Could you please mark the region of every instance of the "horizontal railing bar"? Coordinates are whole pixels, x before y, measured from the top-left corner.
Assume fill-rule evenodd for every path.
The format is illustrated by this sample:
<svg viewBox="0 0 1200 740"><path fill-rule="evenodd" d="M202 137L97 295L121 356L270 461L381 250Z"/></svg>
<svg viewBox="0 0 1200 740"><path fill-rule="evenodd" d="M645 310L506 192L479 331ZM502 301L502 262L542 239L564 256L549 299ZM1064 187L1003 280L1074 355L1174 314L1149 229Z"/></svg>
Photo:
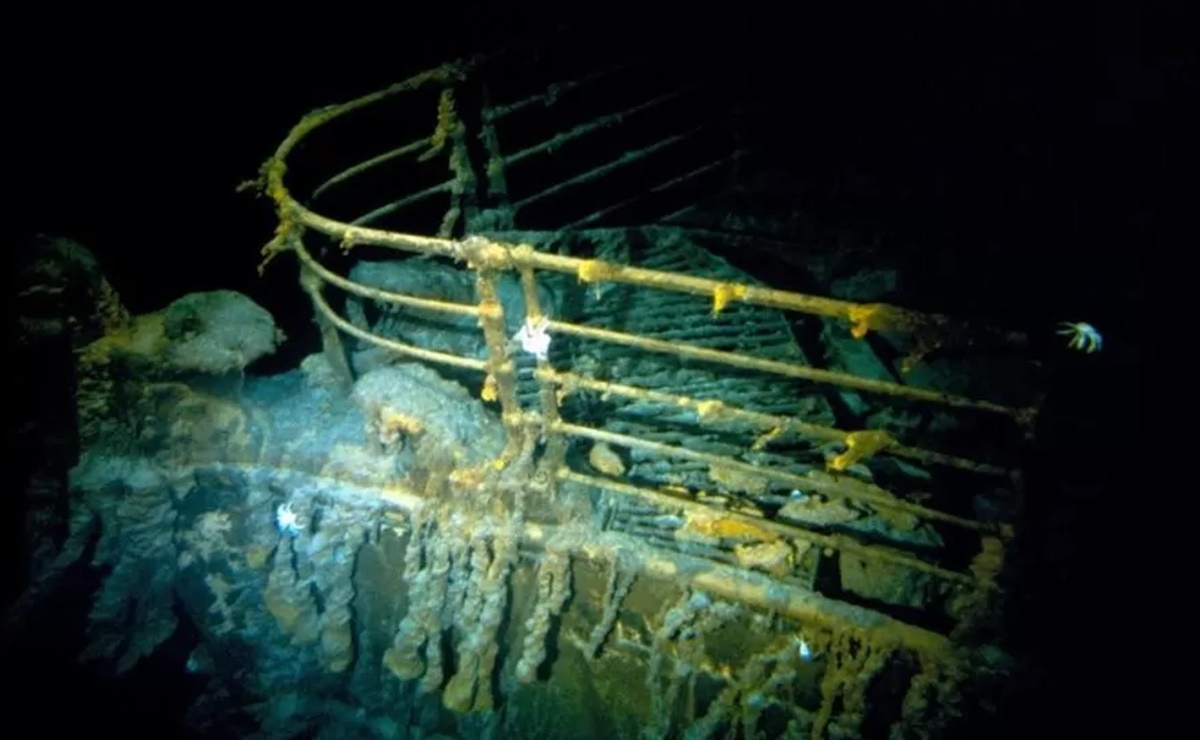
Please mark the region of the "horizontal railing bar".
<svg viewBox="0 0 1200 740"><path fill-rule="evenodd" d="M333 186L340 184L375 167L386 163L390 161L428 148L429 144L429 137L423 137L403 146L395 148L376 156L354 165L332 176L313 191L312 198L316 199Z"/></svg>
<svg viewBox="0 0 1200 740"><path fill-rule="evenodd" d="M839 429L810 423L791 417L751 411L713 400L698 399L622 384L588 378L572 373L547 369L538 369L535 374L540 380L553 383L569 391L582 388L604 394L609 394L681 407L694 411L700 416L735 419L753 424L765 433L778 428L782 433L793 432L819 440L844 443L850 433ZM1010 473L1009 469L925 449L894 444L881 450L879 454L887 454L925 462L934 463L987 475L1004 476Z"/></svg>
<svg viewBox="0 0 1200 740"><path fill-rule="evenodd" d="M846 535L827 535L796 526L773 521L753 516L740 512L715 509L709 506L655 490L576 472L564 467L557 475L559 480L611 490L624 495L633 496L660 506L677 508L707 516L717 516L736 520L779 537L801 539L818 547L838 550L866 558L898 565L927 573L955 583L974 584L974 578L970 575L947 569L896 551L863 544Z"/></svg>
<svg viewBox="0 0 1200 740"><path fill-rule="evenodd" d="M328 304L317 288L311 287L308 292L316 308L333 324L344 332L361 340L408 357L483 372L487 372L487 363L482 360L476 360L442 352L426 349L380 337L357 327L336 313Z"/></svg>
<svg viewBox="0 0 1200 740"><path fill-rule="evenodd" d="M877 486L845 477L800 475L767 467L760 467L726 457L646 440L640 438L560 421L550 427L549 431L654 453L667 457L692 460L782 484L786 487L834 498L843 498L868 504L878 509L887 509L931 521L937 521L974 531L1009 536L1010 525L978 521L961 517L898 499Z"/></svg>
<svg viewBox="0 0 1200 740"><path fill-rule="evenodd" d="M504 165L509 166L516 165L529 158L540 154L553 151L565 144L603 128L617 124L630 117L688 94L692 89L683 89L664 94L617 112L606 114L557 134L550 138L504 157Z"/></svg>
<svg viewBox="0 0 1200 740"><path fill-rule="evenodd" d="M671 136L639 149L627 151L618 158L596 167L581 174L558 183L514 203L513 207L518 210L531 204L569 189L603 177L623 167L684 141L702 130L702 127L695 127L689 131Z"/></svg>

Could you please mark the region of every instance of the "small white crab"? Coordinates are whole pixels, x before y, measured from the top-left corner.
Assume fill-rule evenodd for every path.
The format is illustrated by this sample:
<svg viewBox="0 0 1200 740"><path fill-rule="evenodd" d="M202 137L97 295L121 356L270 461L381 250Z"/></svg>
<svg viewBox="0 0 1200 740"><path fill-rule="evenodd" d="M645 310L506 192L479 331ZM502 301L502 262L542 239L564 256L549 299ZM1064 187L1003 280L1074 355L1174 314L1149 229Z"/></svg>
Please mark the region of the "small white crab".
<svg viewBox="0 0 1200 740"><path fill-rule="evenodd" d="M1091 324L1084 322L1061 322L1058 334L1071 337L1068 343L1069 347L1089 354L1101 350L1103 340L1101 335Z"/></svg>
<svg viewBox="0 0 1200 740"><path fill-rule="evenodd" d="M551 338L547 331L549 320L544 316L539 316L534 319L527 318L521 328L513 337L514 341L519 342L523 350L534 355L539 360L546 360L548 356L548 350L551 342Z"/></svg>
<svg viewBox="0 0 1200 740"><path fill-rule="evenodd" d="M275 519L278 530L285 536L294 537L300 534L304 530L304 526L301 516L293 510L290 501L277 506Z"/></svg>

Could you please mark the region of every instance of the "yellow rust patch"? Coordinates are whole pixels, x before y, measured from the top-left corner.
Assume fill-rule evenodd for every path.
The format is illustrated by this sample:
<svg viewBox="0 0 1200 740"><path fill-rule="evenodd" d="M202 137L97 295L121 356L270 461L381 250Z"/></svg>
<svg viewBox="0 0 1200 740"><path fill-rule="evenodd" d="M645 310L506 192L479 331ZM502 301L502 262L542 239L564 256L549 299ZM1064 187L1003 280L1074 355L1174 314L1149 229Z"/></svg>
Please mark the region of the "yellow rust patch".
<svg viewBox="0 0 1200 740"><path fill-rule="evenodd" d="M779 539L779 535L769 529L742 518L715 515L704 512L695 511L688 513L683 526L680 531L703 537L718 539L737 539L764 542L772 542Z"/></svg>

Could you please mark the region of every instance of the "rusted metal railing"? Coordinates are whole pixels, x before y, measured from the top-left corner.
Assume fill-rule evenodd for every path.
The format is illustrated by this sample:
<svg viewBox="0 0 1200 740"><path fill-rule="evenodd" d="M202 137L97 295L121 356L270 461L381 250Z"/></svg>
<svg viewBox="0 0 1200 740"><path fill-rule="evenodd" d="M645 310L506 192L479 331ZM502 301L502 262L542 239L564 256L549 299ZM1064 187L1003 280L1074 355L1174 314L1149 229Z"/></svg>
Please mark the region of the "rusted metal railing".
<svg viewBox="0 0 1200 740"><path fill-rule="evenodd" d="M538 408L523 408L518 396L518 380L498 291L498 275L515 271L523 287L526 325L543 324L550 336L574 337L736 369L748 370L1009 420L1017 431L1030 427L1037 409L969 397L790 362L632 334L549 317L539 302L536 277L543 271L573 276L581 283L614 282L642 289L690 294L711 301L713 315L736 303L844 321L858 339L872 331L906 333L916 337L917 354L961 342L979 330L947 316L917 312L881 303L862 304L770 288L538 251L532 245L471 236L457 238L403 233L369 226L378 218L430 197L449 195L451 211L464 208L465 162L451 161L452 179L389 202L348 223L324 216L295 197L287 185L288 163L298 144L316 130L345 114L425 86L450 90L468 78L478 59L446 66L346 104L315 110L294 127L262 170L261 188L276 204L280 221L275 237L264 250L264 264L281 252L295 253L303 268L305 287L322 322L362 341L414 359L483 373L485 393L499 403L509 438L508 457L535 433L547 441L539 464L554 486L561 483L595 487L665 507L713 513L710 506L683 492L654 489L570 469L565 454L570 439L588 440L694 462L891 513L964 530L981 537L981 553L1013 535L1010 523L977 520L908 501L882 488L831 469L796 472L757 465L728 456L661 443L565 420L561 399L579 390L668 405L694 412L701 426L737 422L757 430L747 441L747 450L785 436L852 447L867 438L805 419L744 409L717 399L699 398L589 378L540 357L533 377L538 386ZM317 233L348 251L367 246L452 259L475 273L478 304L472 305L396 293L358 284L326 268L307 243ZM339 316L323 295L325 285L386 304L477 319L486 339L487 358L482 360L419 347L377 335ZM987 592L996 588L991 571L953 569L892 548L859 541L852 536L774 521L745 501L714 513L739 522L765 540L784 538L912 569L962 587ZM607 176L627 162L619 158L537 191L513 198L495 168L521 163L643 110L636 106L586 124L503 158L493 129L481 133L491 160L486 164L491 195L504 194L516 210L584 182ZM313 192L317 197L373 168L436 151L450 158L467 156L461 144L464 124L446 101L455 99L448 93L439 97L438 130L431 139L411 142L332 175ZM889 455L987 476L1016 477L1013 468L904 444L888 436L877 436L859 453ZM529 101L486 110L481 120L489 127ZM676 141L668 138L631 150L631 159L648 156ZM593 223L624 204L620 201L576 222ZM1021 345L1022 335L999 332L1000 340ZM703 163L680 174L683 179L715 165ZM645 102L647 108L668 102L666 97Z"/></svg>

